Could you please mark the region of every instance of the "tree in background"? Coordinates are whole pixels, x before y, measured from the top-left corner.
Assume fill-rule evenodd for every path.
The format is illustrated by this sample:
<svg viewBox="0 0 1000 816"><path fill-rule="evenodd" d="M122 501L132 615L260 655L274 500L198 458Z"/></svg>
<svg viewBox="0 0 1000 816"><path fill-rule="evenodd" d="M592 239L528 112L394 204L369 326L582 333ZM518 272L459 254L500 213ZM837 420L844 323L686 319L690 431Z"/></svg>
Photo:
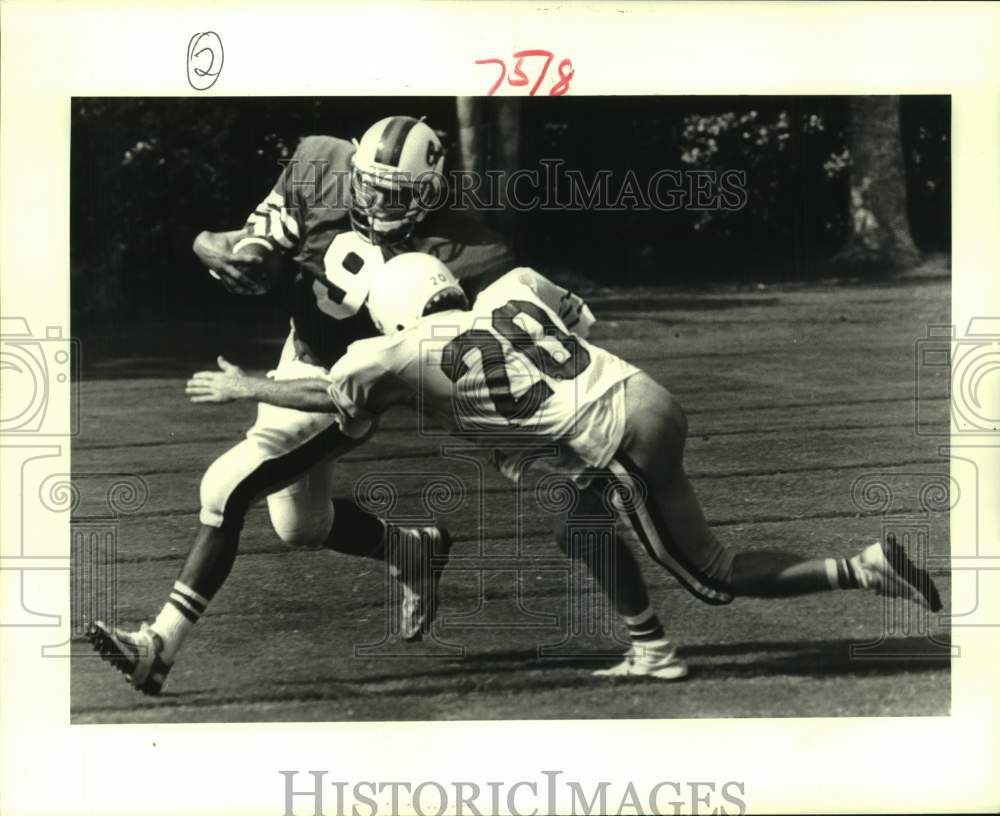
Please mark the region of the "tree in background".
<svg viewBox="0 0 1000 816"><path fill-rule="evenodd" d="M845 244L833 259L835 263L851 266L879 267L892 270L913 266L920 261L920 254L911 235L907 213L907 191L900 122L900 100L898 96L857 96L850 99L850 125L848 130L849 176L850 183L849 230Z"/></svg>
<svg viewBox="0 0 1000 816"><path fill-rule="evenodd" d="M514 97L498 97L491 99L479 97L456 97L456 115L458 126L459 155L451 166L475 173L482 179L487 170L500 170L509 176L520 168L521 120L521 99ZM506 198L508 191L505 184L499 189L501 210L488 220L514 243L517 237L516 213Z"/></svg>

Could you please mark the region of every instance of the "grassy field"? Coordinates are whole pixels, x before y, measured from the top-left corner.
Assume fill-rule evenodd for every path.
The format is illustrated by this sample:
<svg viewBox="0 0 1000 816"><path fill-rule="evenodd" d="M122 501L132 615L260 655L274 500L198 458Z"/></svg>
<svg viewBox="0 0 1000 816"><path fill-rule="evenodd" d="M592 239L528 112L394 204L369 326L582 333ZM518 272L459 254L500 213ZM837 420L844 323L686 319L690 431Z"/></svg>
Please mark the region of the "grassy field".
<svg viewBox="0 0 1000 816"><path fill-rule="evenodd" d="M420 486L434 474L460 479L468 488L464 500L439 517L456 535L452 561L441 582L443 602L433 640L411 646L388 638L387 588L379 565L326 552L289 550L272 533L263 506L250 511L234 572L186 645L161 697L145 699L91 654L83 639L73 644L72 717L75 722L631 718L743 716L940 715L950 710L948 635L936 621L864 592L833 593L792 600L738 600L724 609L701 605L640 552L657 609L692 670L685 682L598 680L589 673L623 648L606 632L571 631L569 608L601 602L591 589L569 595L569 565L551 541L547 519L530 496L466 459L440 456L441 440L417 437L411 413L389 414L376 438L340 462L344 496L362 477L384 473L403 495L396 516L420 515ZM647 370L676 394L690 416L687 466L718 537L735 548L780 547L817 555L853 553L879 536L885 519L851 499L855 480L871 475L892 487L892 515L920 514L919 488L949 465L937 452L941 439L915 435L915 343L931 324L949 322L949 280L933 278L866 286L783 287L704 294L652 290L592 296L597 342ZM286 327L277 316L248 338L244 323L107 328L84 340L80 435L73 447L73 470L83 488L80 514L101 503L109 474L138 474L148 483L149 501L118 524L116 621L130 626L157 613L196 531L200 474L253 422L253 408L191 406L182 387L191 370L210 367L219 351L248 367L273 365ZM949 611L948 513L919 515L930 534L931 567ZM921 370L922 413L947 428L946 376Z"/></svg>

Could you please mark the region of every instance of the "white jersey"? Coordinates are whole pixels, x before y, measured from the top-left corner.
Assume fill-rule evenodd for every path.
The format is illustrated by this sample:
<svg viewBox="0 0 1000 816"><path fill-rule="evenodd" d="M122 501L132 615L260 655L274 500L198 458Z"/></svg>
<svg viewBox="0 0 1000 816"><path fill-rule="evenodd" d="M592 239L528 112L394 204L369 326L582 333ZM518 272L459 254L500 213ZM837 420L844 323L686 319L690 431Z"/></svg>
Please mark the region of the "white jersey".
<svg viewBox="0 0 1000 816"><path fill-rule="evenodd" d="M607 465L622 440L625 421L622 383L639 369L584 340L595 320L583 301L530 268L516 268L482 291L470 311L454 310L430 315L399 334L356 341L330 371L328 392L347 434L364 434L372 418L394 404L411 403L450 432L495 450L501 471L517 479L521 461L534 460L544 467L572 473Z"/></svg>

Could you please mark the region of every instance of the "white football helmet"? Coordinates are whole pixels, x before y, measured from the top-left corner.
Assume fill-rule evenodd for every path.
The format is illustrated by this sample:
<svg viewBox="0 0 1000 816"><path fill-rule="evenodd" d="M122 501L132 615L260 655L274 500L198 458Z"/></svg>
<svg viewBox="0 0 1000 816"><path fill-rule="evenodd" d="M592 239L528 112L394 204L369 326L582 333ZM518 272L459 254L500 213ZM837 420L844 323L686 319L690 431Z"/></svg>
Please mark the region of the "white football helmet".
<svg viewBox="0 0 1000 816"><path fill-rule="evenodd" d="M442 261L425 253L412 252L399 255L391 259L374 274L369 292L368 309L374 323L382 334L389 335L403 331L427 314L446 309L468 309L468 301L456 278Z"/></svg>
<svg viewBox="0 0 1000 816"><path fill-rule="evenodd" d="M443 174L444 150L440 140L433 130L422 121L408 116L392 116L375 123L362 136L352 160L351 188L352 192L351 221L353 229L372 244L395 244L409 237L417 223L425 217L429 205L434 203L445 188Z"/></svg>

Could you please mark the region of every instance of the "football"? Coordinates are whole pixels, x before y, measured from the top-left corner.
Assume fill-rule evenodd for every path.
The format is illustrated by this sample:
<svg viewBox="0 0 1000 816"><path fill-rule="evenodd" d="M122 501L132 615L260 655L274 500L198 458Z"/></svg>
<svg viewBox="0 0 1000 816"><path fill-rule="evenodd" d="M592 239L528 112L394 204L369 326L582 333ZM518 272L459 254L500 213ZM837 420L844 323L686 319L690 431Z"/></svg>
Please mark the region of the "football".
<svg viewBox="0 0 1000 816"><path fill-rule="evenodd" d="M248 236L239 240L233 247L233 254L245 258L260 258L259 262L242 267L248 281L253 287L252 295L262 295L271 291L279 281L285 266L285 259L274 243L270 239L259 236Z"/></svg>

